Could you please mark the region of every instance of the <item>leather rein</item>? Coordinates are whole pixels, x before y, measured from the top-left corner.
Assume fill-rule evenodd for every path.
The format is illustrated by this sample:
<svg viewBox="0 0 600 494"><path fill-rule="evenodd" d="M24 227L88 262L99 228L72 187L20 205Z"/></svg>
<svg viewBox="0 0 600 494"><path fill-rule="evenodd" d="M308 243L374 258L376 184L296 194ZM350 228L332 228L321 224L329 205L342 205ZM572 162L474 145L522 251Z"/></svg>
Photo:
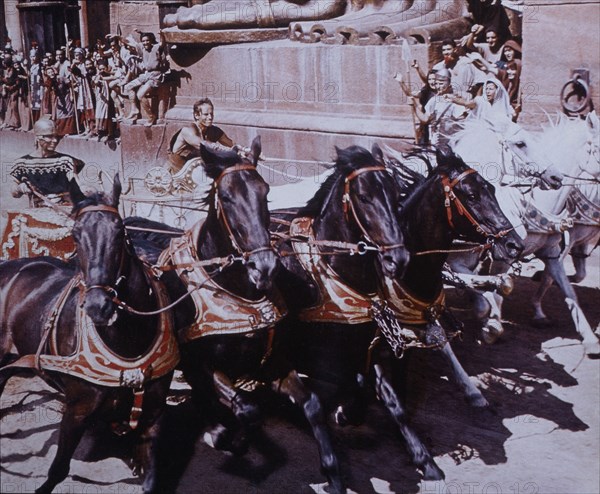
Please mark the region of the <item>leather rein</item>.
<svg viewBox="0 0 600 494"><path fill-rule="evenodd" d="M118 275L114 285L104 285L98 284L87 286L83 279L80 280L79 284L83 289L82 297L90 291L94 289L99 289L103 290L113 297L113 300L117 298L118 293L117 288L120 282L126 278L123 274L125 259L125 247L123 247L121 254L120 267L119 265ZM104 205L94 205L85 207L79 210L73 218L75 220L82 216L83 214L91 212L107 212L115 215L120 218L121 217L118 209L112 206ZM125 239L126 245L130 243L127 235ZM83 300L80 303L81 306L83 304Z"/></svg>
<svg viewBox="0 0 600 494"><path fill-rule="evenodd" d="M238 254L240 258L232 258L234 261L239 260L243 263L245 263L251 255L265 251L273 251L272 245L260 247L249 251L243 250L236 239L227 217L227 216L218 192L218 187L221 180L227 175L236 172L257 170L255 166L247 164L227 168L223 170L217 179L213 182L213 187L215 206L217 217L221 219L227 233L229 239L233 247Z"/></svg>
<svg viewBox="0 0 600 494"><path fill-rule="evenodd" d="M456 195L453 190L455 186L459 184L463 179L469 175L478 172L470 167L451 181L448 175L441 174L441 181L444 193L444 205L446 209L446 214L449 226L453 229L455 229L453 218L452 205L454 205L458 214L465 217L475 228L478 234L486 238L486 244L483 246L483 250L491 248L496 240L505 236L515 228L503 230L495 234L487 231L473 216ZM454 250L448 251L430 251L417 253L421 255L428 253L439 252L457 252Z"/></svg>
<svg viewBox="0 0 600 494"><path fill-rule="evenodd" d="M371 239L358 216L356 207L350 193L350 184L352 180L364 173L369 172L382 171L386 173L388 172L387 168L383 166L372 166L355 170L346 177L344 181L344 192L342 199L343 208L346 218L348 218L348 213L351 212L353 218L365 239L372 245L370 246L366 245L363 250L372 250L380 252L384 252L404 247L403 243L392 244L388 245L380 245Z"/></svg>

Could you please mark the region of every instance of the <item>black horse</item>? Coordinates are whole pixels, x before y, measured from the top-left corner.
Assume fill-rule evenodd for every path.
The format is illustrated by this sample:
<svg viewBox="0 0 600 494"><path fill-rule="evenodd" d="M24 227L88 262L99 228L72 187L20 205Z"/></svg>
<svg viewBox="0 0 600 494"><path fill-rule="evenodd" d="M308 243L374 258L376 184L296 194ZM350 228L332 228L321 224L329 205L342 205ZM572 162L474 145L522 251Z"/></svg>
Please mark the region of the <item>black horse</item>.
<svg viewBox="0 0 600 494"><path fill-rule="evenodd" d="M403 326L412 328L427 339L442 336L433 346L439 348L452 367L455 377L470 404L476 407L486 407L488 403L458 362L449 344L444 338L440 326L446 326L448 332L457 331L460 326L444 304L442 271L455 240L471 242L471 250L481 252L489 249L494 259L509 262L514 261L523 250L523 243L500 208L495 196L495 188L454 154L444 155L438 153L436 160L439 166L433 169L427 155L418 156L428 165L428 178L391 159L401 193L406 198L403 202L400 214L401 221L406 225L407 239L411 254L411 260L403 277L390 280L382 287L382 298L387 301ZM402 350L395 341L396 352Z"/></svg>
<svg viewBox="0 0 600 494"><path fill-rule="evenodd" d="M179 356L170 316L160 310L169 300L163 288L135 255L130 247L118 209L121 186L117 175L111 195L97 194L85 198L77 189L71 190L74 223L73 232L77 255L77 263L67 264L53 258L21 259L0 264L0 332L0 394L12 375L33 372L64 392L66 405L60 426L58 448L46 481L36 492L50 492L67 477L71 458L85 430L101 417L123 433L133 431L138 437L134 465L144 476L143 487L145 492L156 490L156 443L159 432L159 420L165 408L171 379ZM139 313L160 312L149 316Z"/></svg>
<svg viewBox="0 0 600 494"><path fill-rule="evenodd" d="M367 407L369 378L376 394L392 415L406 441L412 460L428 480L442 479L443 475L424 445L408 424L405 411L391 381L391 347L398 355L408 346L397 319L408 324L424 337L426 344L439 347L451 363L456 376L474 405L486 406L485 399L473 385L455 357L441 330L435 331L434 324L440 319L454 330L457 325L450 313L442 310L442 267L453 240L458 236L494 247L495 254L502 258L514 258L522 247L510 224L501 212L494 197L492 187L457 158L438 156L442 165L431 171L428 179L415 182L419 175L403 170L412 180L404 180L398 169L399 163L392 163L397 184L395 188L403 203L397 211L399 221L404 225L406 242L411 254L407 268L391 276L373 276L375 266L369 265L360 277L350 278L347 273L352 273L352 268L338 262L335 271L336 275L352 281L351 288L370 285L364 293L372 294L363 306L366 310L365 319L361 324L351 325L339 322L325 322L314 309L306 310L315 301L306 296L302 301L297 295L304 285L304 292L311 293L310 276L299 271L295 260L286 263L295 274L296 286L291 294L301 305L295 309L300 321L293 325L289 341L295 366L330 392L332 385L336 391L329 401L336 407L335 418L340 425L363 423ZM376 313L381 323L393 327L382 335L390 339L387 344L371 319ZM300 212L297 216L314 215L314 203ZM374 302L378 298L387 299L389 306ZM321 265L337 259L323 256ZM293 286L288 274L282 286Z"/></svg>
<svg viewBox="0 0 600 494"><path fill-rule="evenodd" d="M161 255L159 265L166 271L163 277L175 306L175 322L179 335L182 371L192 390L193 401L211 428L209 437L215 447L241 454L245 452L254 433L259 430L260 412L257 399L263 395L254 391L273 391L288 398L302 410L311 427L319 448L322 470L329 481L331 492L340 493L345 492L324 416L317 395L308 391L293 368L280 358L272 345L274 324L285 314L285 308L271 288L278 260L272 248L268 228L270 219L267 203L268 186L256 170L256 164L261 151L260 138L252 142L250 159L241 159L236 152L214 152L202 146L201 151L205 172L214 182L206 200L208 214L205 220L181 237L169 242L169 235L153 232L133 231L132 235L137 249L155 263L159 250L170 245ZM165 230L163 225L137 218L126 219L127 226L154 230Z"/></svg>

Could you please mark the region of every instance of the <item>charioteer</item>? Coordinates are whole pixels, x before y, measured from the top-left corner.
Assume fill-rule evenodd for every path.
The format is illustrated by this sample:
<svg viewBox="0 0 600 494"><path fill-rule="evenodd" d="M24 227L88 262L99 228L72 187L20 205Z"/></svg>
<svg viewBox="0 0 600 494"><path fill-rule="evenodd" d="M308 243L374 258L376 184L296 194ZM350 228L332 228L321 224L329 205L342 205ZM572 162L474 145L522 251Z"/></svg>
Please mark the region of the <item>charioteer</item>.
<svg viewBox="0 0 600 494"><path fill-rule="evenodd" d="M219 150L234 150L246 153L250 150L237 145L221 128L213 125L214 115L214 106L212 102L209 98L204 98L196 102L193 107L193 114L194 122L182 128L175 134L171 140L169 155L169 168L171 173L175 174L179 172L189 160L200 157L200 144Z"/></svg>
<svg viewBox="0 0 600 494"><path fill-rule="evenodd" d="M31 207L42 207L47 205L46 201L59 205L71 205L69 194L69 180L74 179L78 183L78 175L84 167L84 162L69 155L56 152L56 147L61 139L57 132L55 124L49 117L43 117L34 124L35 143L36 149L31 153L17 159L13 164L10 174L16 182L11 191L13 197L18 198L25 194L29 196Z"/></svg>

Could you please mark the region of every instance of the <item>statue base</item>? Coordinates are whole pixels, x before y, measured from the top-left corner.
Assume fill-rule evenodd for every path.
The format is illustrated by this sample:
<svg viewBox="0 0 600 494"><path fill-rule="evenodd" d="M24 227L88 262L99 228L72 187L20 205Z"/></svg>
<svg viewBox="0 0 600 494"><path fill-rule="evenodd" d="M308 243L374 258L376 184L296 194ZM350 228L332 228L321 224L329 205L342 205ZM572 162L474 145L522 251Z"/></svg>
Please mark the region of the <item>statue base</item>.
<svg viewBox="0 0 600 494"><path fill-rule="evenodd" d="M400 46L347 46L298 43L287 40L209 47L201 45L180 44L171 48L171 57L193 76L190 83L183 82L177 96L177 105L167 112L167 143L173 131L192 120L193 103L204 96L210 98L215 106L215 122L236 142L247 146L258 133L263 137L263 155L280 159L327 161L335 154L335 146L342 147L356 144L368 147L375 142L388 144L393 147L404 146L407 140L414 140L414 120L406 98L394 76L399 71L417 92L423 85L415 71L408 68L415 59L425 68L438 58L439 43L412 44L410 59L404 62Z"/></svg>

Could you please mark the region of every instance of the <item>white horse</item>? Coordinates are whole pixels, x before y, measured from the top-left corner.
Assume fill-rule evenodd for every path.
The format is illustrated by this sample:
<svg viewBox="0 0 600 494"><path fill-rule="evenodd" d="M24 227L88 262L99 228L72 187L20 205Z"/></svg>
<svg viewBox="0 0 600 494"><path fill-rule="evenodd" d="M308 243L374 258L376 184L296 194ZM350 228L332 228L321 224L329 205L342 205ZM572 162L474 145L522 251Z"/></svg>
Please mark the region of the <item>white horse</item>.
<svg viewBox="0 0 600 494"><path fill-rule="evenodd" d="M597 114L593 112L587 115L586 121L560 116L554 124L543 132L541 141L558 162L573 164L573 169L566 177L565 186L559 192L542 194L534 193L535 199L541 210L546 211L553 215L566 215L571 226L565 236L565 246L558 260L563 263L567 255L571 254L576 274L568 279L579 284L586 276L586 260L600 240L600 123ZM547 322L542 306L542 299L553 282L553 276L546 267L542 276L540 286L533 300L536 316L541 321Z"/></svg>
<svg viewBox="0 0 600 494"><path fill-rule="evenodd" d="M466 129L453 140L456 152L473 166L474 156L483 151L483 143L490 145L492 154L480 159L479 163L487 163L486 170L488 174L495 164L506 176L498 179L497 195L504 211L511 219L518 215L521 219L513 222L525 240L524 256L533 254L545 263L545 277L554 280L561 289L577 330L582 337L587 355L600 355L600 344L579 306L576 295L566 275L560 254L563 233L572 224L563 212L570 190L554 193L532 189L530 182L526 190L521 189L525 175L542 178L539 165L548 162L544 156L552 154L554 164L561 167L561 172L554 172L556 177L569 173L581 173L574 169L572 160L577 156L581 156L580 167L588 167L589 161L585 153L571 152L571 160L560 159L560 155L552 151L558 146L566 146L568 140L565 134L562 139L555 138L555 145L551 148L547 143L537 139L531 141L539 153L539 161L508 161L507 156L508 141L503 133L496 144L490 136L491 132L487 125ZM484 340L490 343L502 334L501 312L502 298L498 293L485 292L474 298L475 313L484 320L483 333ZM477 263L472 256L452 255L449 263L456 272L472 273ZM525 149L529 144L516 137L526 131L511 131L509 135L512 143L518 149ZM546 319L539 302L533 322L544 323ZM493 266L496 272L507 272L510 266ZM508 125L500 129L504 132L514 126ZM572 140L578 141L575 135ZM478 147L472 147L476 142Z"/></svg>

